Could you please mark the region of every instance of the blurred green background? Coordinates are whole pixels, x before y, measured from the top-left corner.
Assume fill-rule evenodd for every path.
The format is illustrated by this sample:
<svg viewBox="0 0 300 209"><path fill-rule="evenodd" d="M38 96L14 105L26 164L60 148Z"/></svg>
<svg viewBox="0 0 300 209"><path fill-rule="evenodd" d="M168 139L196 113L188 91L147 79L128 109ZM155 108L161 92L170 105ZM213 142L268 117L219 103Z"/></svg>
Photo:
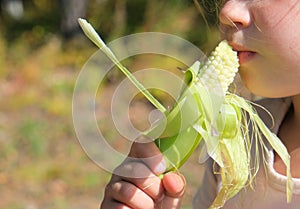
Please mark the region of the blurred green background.
<svg viewBox="0 0 300 209"><path fill-rule="evenodd" d="M198 46L207 54L217 44L219 36L214 15L208 15L205 21L192 0L170 0L166 1L154 0L56 0L51 1L47 0L1 0L0 19L0 171L0 208L15 209L69 209L98 208L103 194L103 189L111 175L93 163L82 150L74 132L71 113L73 88L77 77L83 65L97 49L82 34L76 21L77 17L85 17L93 24L106 42L125 35L138 32L156 31L174 34L190 41ZM183 208L190 208L192 198L201 177L201 166L197 162L196 154L181 170L187 178L188 188L183 203ZM107 92L116 85L120 75L116 74L107 79ZM133 117L138 118L142 108L136 105ZM130 62L129 69L138 63ZM106 118L99 115L99 123ZM119 146L122 141L115 140L115 144Z"/></svg>

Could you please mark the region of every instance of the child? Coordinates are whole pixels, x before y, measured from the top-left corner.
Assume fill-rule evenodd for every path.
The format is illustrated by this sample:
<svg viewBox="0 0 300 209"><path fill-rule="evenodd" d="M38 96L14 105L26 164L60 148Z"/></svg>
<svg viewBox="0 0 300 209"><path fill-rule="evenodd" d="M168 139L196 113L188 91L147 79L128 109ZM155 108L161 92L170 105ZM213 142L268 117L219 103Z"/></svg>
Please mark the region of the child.
<svg viewBox="0 0 300 209"><path fill-rule="evenodd" d="M254 189L246 187L224 205L223 209L257 209L261 208L268 209L293 209L300 208L300 166L297 166L300 156L300 29L298 25L300 21L300 0L228 0L223 2L219 18L222 37L228 40L231 45L238 53L241 66L239 72L244 83L253 93L271 99L264 99L259 103L272 113L276 124L272 130L278 135L289 151L291 158L291 169L294 185L292 201L287 204L285 187L286 183L285 167L282 161L271 148L264 151L266 166L261 165L254 184ZM161 154L153 142L147 143L134 143L130 152L128 160L117 168L118 173L129 174L133 175L114 175L106 188L104 199L101 206L102 209L122 208L147 209L159 208L166 209L180 208L180 203L185 187L184 177L177 173L167 173L162 180L156 175L163 172L166 167ZM201 186L195 197L194 208L207 209L212 203L220 186L219 176L214 174L212 168L213 162L208 159L206 172ZM144 178L134 178L135 175L143 174ZM267 118L264 114L260 114L263 119ZM129 158L134 156L135 160ZM140 161L135 159L140 157ZM142 138L138 140L147 140Z"/></svg>

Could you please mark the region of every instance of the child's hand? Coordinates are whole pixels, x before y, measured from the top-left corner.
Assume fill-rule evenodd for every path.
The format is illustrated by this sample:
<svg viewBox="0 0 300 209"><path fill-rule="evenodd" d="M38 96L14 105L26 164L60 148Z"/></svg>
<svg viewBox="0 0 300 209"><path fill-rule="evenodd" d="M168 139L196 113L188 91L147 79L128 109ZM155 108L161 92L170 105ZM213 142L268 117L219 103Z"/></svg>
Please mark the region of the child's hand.
<svg viewBox="0 0 300 209"><path fill-rule="evenodd" d="M141 143L135 142L132 147L128 157L115 171L109 183L106 188L104 199L101 205L101 209L152 209L156 208L171 209L176 209L180 208L180 204L185 188L185 181L182 175L175 173L171 173L165 174L162 180L156 175L163 173L165 169L165 163L159 150L153 142Z"/></svg>

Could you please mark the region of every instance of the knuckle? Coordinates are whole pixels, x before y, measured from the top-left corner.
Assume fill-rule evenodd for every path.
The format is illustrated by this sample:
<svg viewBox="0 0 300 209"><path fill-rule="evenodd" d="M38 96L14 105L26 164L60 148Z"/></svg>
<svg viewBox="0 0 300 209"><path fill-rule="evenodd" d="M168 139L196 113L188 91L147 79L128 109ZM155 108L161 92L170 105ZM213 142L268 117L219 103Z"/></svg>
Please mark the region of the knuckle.
<svg viewBox="0 0 300 209"><path fill-rule="evenodd" d="M118 167L114 172L115 174L122 177L123 178L129 179L129 181L133 178L143 178L151 176L151 174L152 174L150 170L142 161L138 160L139 161L134 161L125 163Z"/></svg>
<svg viewBox="0 0 300 209"><path fill-rule="evenodd" d="M133 186L135 185L122 181L124 182L115 182L115 183L111 185L111 191L113 194L117 194L117 196L121 196L124 200L125 199L129 200L134 194L137 190L137 187Z"/></svg>
<svg viewBox="0 0 300 209"><path fill-rule="evenodd" d="M128 204L132 206L136 206L138 208L142 208L149 209L154 207L154 200L145 193L145 191L141 190L139 187L134 184L127 181L126 181L120 180L122 181L113 182L107 185L105 189L105 196L103 204L103 209L106 208L113 208L110 206L114 205L113 209L114 208L116 208L120 207L123 209L124 206ZM143 204L141 206L141 202L142 200Z"/></svg>
<svg viewBox="0 0 300 209"><path fill-rule="evenodd" d="M112 187L113 183L108 183L110 184L107 184L104 190L104 191L105 196L104 199L110 198L113 194L112 188L113 189Z"/></svg>
<svg viewBox="0 0 300 209"><path fill-rule="evenodd" d="M128 207L123 204L119 202L117 202L111 199L107 200L106 199L104 200L103 201L100 206L100 209L113 209L111 208L116 209L129 209Z"/></svg>
<svg viewBox="0 0 300 209"><path fill-rule="evenodd" d="M136 163L132 163L131 168L131 176L129 177L134 178L143 178L151 176L152 173L151 172L149 168L143 163L139 162L134 162Z"/></svg>

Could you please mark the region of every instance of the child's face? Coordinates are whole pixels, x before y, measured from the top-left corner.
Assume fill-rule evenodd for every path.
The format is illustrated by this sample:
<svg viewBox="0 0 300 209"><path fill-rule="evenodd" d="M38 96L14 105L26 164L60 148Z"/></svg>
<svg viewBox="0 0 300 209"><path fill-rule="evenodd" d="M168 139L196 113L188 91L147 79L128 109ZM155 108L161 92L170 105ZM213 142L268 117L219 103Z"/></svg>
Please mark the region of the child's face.
<svg viewBox="0 0 300 209"><path fill-rule="evenodd" d="M220 12L220 28L222 34L238 52L240 60L240 73L243 80L246 85L252 92L262 96L271 97L282 97L300 94L300 0L227 0L224 4Z"/></svg>

